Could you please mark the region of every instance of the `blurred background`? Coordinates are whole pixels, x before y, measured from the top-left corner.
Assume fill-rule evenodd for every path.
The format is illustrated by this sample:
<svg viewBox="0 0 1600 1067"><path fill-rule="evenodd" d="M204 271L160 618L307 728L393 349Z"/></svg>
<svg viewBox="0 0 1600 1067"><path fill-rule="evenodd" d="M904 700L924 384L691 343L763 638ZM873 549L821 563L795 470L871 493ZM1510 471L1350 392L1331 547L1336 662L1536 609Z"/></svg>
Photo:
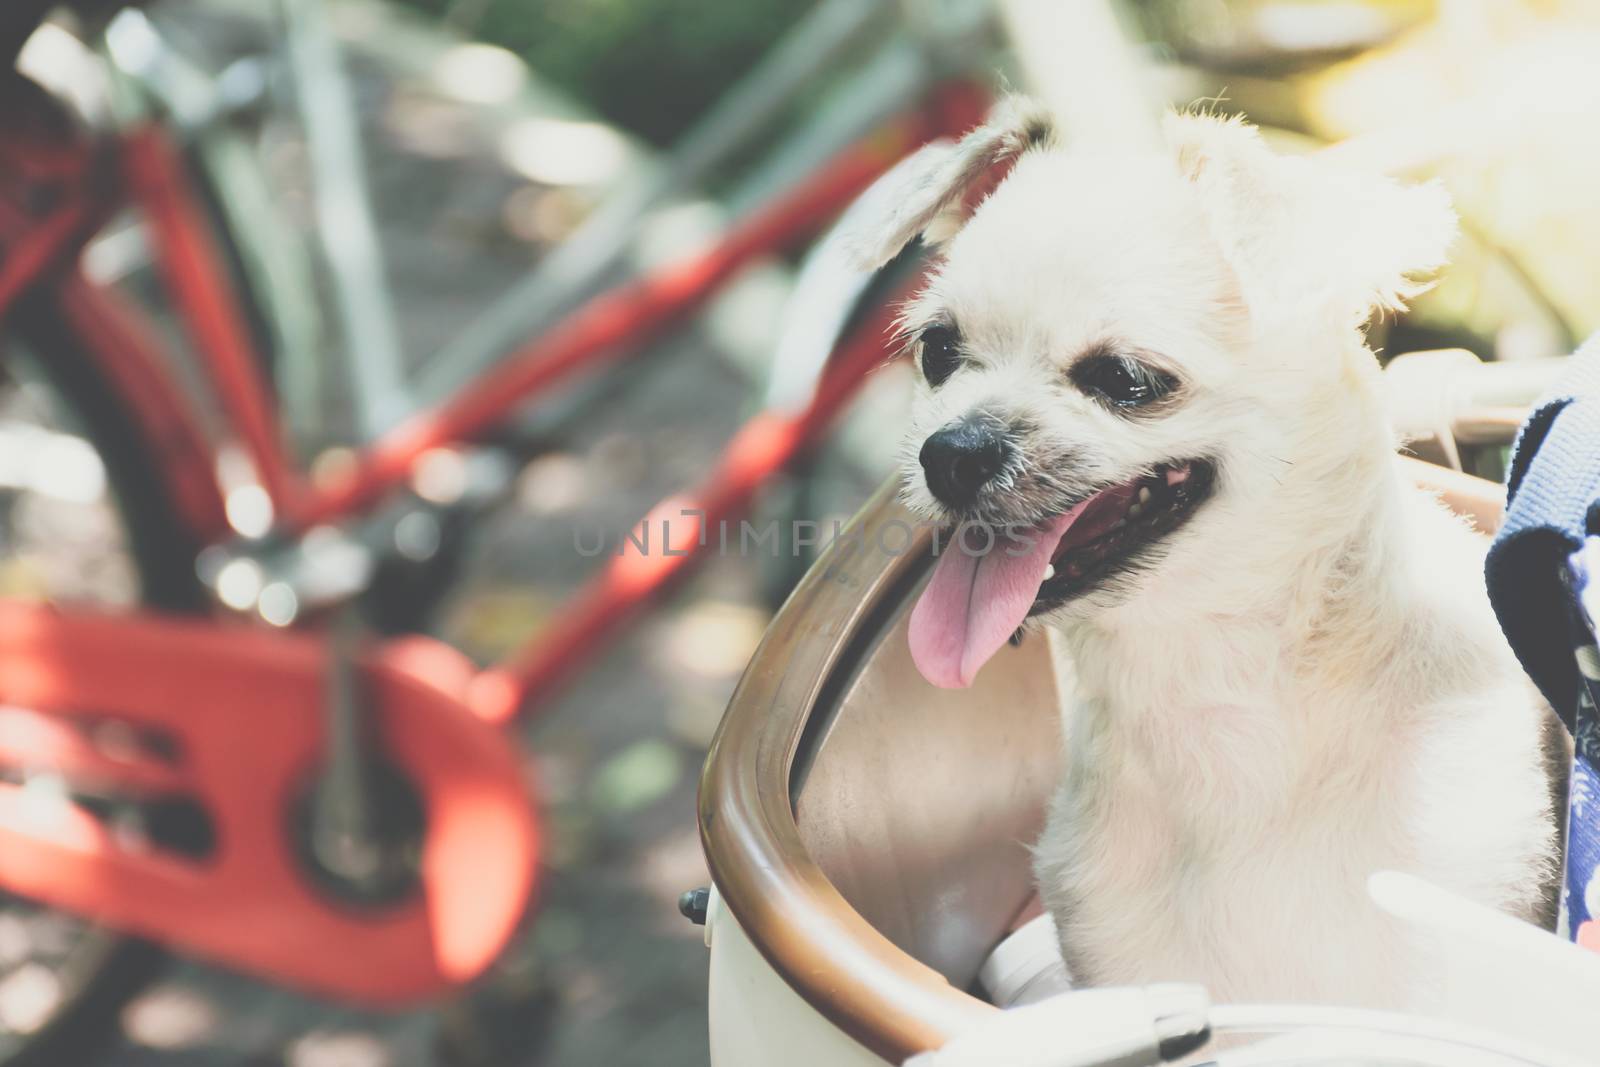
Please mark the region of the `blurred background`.
<svg viewBox="0 0 1600 1067"><path fill-rule="evenodd" d="M1066 37L1017 39L1013 14L973 0L160 0L129 12L62 8L29 39L18 64L89 128L114 122L130 77L185 131L219 233L239 233L235 260L297 449L324 475L349 466L352 448L468 380L516 337L534 335L576 298L701 247L849 140L944 79L1046 91L1064 107L1069 137L1196 100L1245 113L1291 150L1333 143L1400 175L1443 180L1463 217L1453 268L1406 316L1373 328L1384 354L1454 346L1500 362L1561 355L1599 326L1600 7L1591 0L1125 0L1111 8L1062 2L1052 18ZM523 753L547 821L547 872L538 909L493 971L442 1005L401 1015L353 1010L178 956L115 1013L85 1064L149 1067L395 1067L414 1064L695 1066L706 1062L705 950L677 897L707 881L695 828L695 775L739 672L808 554L714 559L621 638L523 730ZM537 630L592 567L572 552L576 534L602 529L614 544L652 504L701 476L742 421L783 388L777 356L805 250L751 265L701 313L633 359L526 411L471 461L492 466L502 490L460 530L456 566L394 625L438 635L487 663ZM127 604L137 597L137 568L98 460L26 363L49 355L13 339L0 411L0 589L9 595ZM823 447L758 497L758 516L847 517L889 473L910 376L894 365L877 374ZM20 904L0 917L0 1023L22 1036L51 994L51 953L74 935L62 917ZM171 321L140 218L120 218L85 250L85 271ZM342 170L370 197L371 233L341 231L311 144L341 93L351 98L359 153ZM754 127L747 144L704 167L693 162L741 121ZM270 527L241 496L233 526L246 535ZM332 75L315 60L319 32L341 50ZM1500 454L1472 455L1468 469L1498 479ZM367 280L353 305L339 282L353 270ZM278 258L264 268L243 251L262 243ZM800 59L826 54L817 71L790 77ZM187 367L194 355L172 330L173 358Z"/></svg>

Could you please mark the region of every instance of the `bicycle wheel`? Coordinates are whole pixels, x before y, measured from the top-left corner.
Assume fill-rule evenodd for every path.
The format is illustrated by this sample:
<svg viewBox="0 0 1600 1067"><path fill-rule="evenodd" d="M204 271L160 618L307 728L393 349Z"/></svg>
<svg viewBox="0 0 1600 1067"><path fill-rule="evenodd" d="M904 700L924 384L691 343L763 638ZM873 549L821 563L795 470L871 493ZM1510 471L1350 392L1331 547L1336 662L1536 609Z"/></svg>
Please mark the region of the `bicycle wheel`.
<svg viewBox="0 0 1600 1067"><path fill-rule="evenodd" d="M113 610L147 606L169 611L195 611L204 600L193 566L194 546L178 527L145 442L96 370L50 293L29 294L0 331L0 596L41 599ZM114 1034L117 1013L153 972L163 953L151 944L41 904L0 893L0 1067L85 1063L97 1045ZM100 815L116 814L118 801L98 798ZM38 772L30 768L28 777L7 770L6 777L26 782Z"/></svg>

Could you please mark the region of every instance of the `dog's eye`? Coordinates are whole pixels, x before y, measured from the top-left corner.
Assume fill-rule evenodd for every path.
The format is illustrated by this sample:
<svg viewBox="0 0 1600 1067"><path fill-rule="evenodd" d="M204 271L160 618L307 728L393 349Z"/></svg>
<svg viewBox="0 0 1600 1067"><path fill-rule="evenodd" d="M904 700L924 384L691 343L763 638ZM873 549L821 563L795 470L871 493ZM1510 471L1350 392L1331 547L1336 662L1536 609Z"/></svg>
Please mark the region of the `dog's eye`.
<svg viewBox="0 0 1600 1067"><path fill-rule="evenodd" d="M921 356L921 365L924 376L930 386L939 386L958 369L963 359L960 351L960 335L954 328L942 325L926 327L920 334Z"/></svg>
<svg viewBox="0 0 1600 1067"><path fill-rule="evenodd" d="M1079 388L1088 393L1097 395L1113 405L1126 408L1143 406L1159 399L1172 391L1176 384L1172 377L1137 361L1113 355L1096 355L1081 361L1071 370L1071 378Z"/></svg>

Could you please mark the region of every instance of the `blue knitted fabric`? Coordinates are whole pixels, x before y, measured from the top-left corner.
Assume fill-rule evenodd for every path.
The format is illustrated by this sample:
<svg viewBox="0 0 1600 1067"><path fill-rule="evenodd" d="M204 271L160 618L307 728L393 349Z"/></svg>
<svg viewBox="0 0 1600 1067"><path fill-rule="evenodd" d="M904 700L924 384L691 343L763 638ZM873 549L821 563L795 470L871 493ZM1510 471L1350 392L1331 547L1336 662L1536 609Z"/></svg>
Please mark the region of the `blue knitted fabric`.
<svg viewBox="0 0 1600 1067"><path fill-rule="evenodd" d="M1518 437L1509 474L1506 521L1489 554L1486 571L1490 596L1505 634L1525 668L1574 735L1575 751L1567 816L1567 851L1562 890L1561 929L1566 936L1600 948L1600 771L1600 653L1596 649L1596 616L1600 607L1600 340L1597 336L1575 354L1557 387L1537 405Z"/></svg>
<svg viewBox="0 0 1600 1067"><path fill-rule="evenodd" d="M1568 936L1600 950L1600 846L1600 710L1600 650L1596 646L1596 635L1600 630L1600 537L1589 537L1570 560L1569 581L1577 605L1574 649L1580 682L1568 818L1568 844L1561 905L1561 930Z"/></svg>
<svg viewBox="0 0 1600 1067"><path fill-rule="evenodd" d="M1579 549L1586 534L1600 534L1600 337L1596 336L1575 354L1557 386L1538 404L1518 435L1508 479L1507 519L1490 551L1487 564L1488 590L1506 637L1527 671L1569 728L1573 727L1579 684L1571 637L1573 600L1565 580L1568 558Z"/></svg>

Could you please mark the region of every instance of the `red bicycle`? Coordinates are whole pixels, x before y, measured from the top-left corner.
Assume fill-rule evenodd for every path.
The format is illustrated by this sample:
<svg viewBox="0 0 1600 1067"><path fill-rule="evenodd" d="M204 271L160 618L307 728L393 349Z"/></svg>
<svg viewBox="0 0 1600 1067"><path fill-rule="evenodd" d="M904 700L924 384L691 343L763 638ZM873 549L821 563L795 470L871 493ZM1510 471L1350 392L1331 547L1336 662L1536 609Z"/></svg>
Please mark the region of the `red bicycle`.
<svg viewBox="0 0 1600 1067"><path fill-rule="evenodd" d="M740 429L703 482L662 503L544 632L505 660L480 671L452 648L417 634L371 638L354 625L348 605L367 592L404 523L431 506L408 488L418 471L503 424L527 401L629 356L694 313L747 263L807 241L895 162L926 140L963 133L982 116L985 91L962 78L935 79L918 101L737 223L720 239L666 267L587 299L440 403L415 412L358 450L345 470L313 477L294 453L224 246L172 124L156 108L90 129L29 80L12 73L0 89L0 302L12 407L30 410L38 441L67 448L67 459L17 476L57 481L41 491L70 501L71 441L88 440L110 490L130 572L88 588L81 573L47 591L128 601L128 610L60 609L23 596L0 599L0 890L77 916L80 984L62 993L16 1040L47 1032L96 999L129 933L310 991L378 1005L428 999L482 971L500 952L534 893L541 839L508 724L543 698L716 542L709 534L740 514L760 487L812 449L888 350L889 302L868 297L799 404L762 411ZM112 219L131 208L143 217L167 305L201 372L199 393L181 381L164 333L132 300L86 276L81 253ZM6 70L49 3L11 5L0 28ZM245 625L241 611L277 625Z"/></svg>

